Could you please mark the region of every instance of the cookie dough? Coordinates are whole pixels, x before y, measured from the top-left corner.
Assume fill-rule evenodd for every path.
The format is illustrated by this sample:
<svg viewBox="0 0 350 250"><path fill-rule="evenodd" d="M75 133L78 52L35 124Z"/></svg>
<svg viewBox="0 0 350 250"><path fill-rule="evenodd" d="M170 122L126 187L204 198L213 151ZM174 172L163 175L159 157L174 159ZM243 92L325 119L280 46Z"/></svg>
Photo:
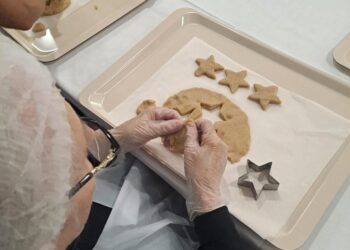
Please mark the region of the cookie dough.
<svg viewBox="0 0 350 250"><path fill-rule="evenodd" d="M164 142L164 143L169 150L175 153L183 153L186 139L187 129L186 125L191 121L193 121L193 119L189 118L184 124L183 128L176 133L167 137Z"/></svg>
<svg viewBox="0 0 350 250"><path fill-rule="evenodd" d="M238 118L237 119L242 121L246 119L247 119L247 117L246 115L240 108L230 101L225 101L227 102L224 102L220 109L219 114L220 118L225 121L230 120L234 118Z"/></svg>
<svg viewBox="0 0 350 250"><path fill-rule="evenodd" d="M211 55L208 59L204 59L200 58L196 59L196 62L198 66L197 70L193 73L198 77L204 75L208 76L209 78L216 79L216 77L215 72L223 70L224 68L223 66L215 62L215 59L213 55Z"/></svg>
<svg viewBox="0 0 350 250"><path fill-rule="evenodd" d="M38 33L46 30L46 28L44 24L40 22L36 23L33 27L32 30L34 33Z"/></svg>
<svg viewBox="0 0 350 250"><path fill-rule="evenodd" d="M189 117L198 116L193 114L202 113L201 108L211 110L216 108L220 108L219 116L225 121L222 121L215 123L215 127L219 136L228 146L228 158L231 163L238 162L242 156L244 156L248 151L250 143L250 130L247 116L243 111L226 97L224 95L202 88L192 88L190 89L184 90L173 96L169 97L163 106L169 108L177 110L182 115L189 115ZM175 143L183 143L184 141L177 139ZM174 146L181 149L181 145Z"/></svg>
<svg viewBox="0 0 350 250"><path fill-rule="evenodd" d="M148 100L144 100L137 108L136 113L137 115L143 112L147 109L151 107L152 107L156 106L156 102L155 101L151 99L146 99Z"/></svg>
<svg viewBox="0 0 350 250"><path fill-rule="evenodd" d="M45 9L43 15L46 16L54 15L59 13L66 9L70 4L71 1L69 0L46 0L46 4Z"/></svg>
<svg viewBox="0 0 350 250"><path fill-rule="evenodd" d="M227 146L227 154L228 160L232 163L238 162L243 156L247 154L250 146L250 131L248 123L245 116L237 115L238 116L233 116L233 118L229 120L216 122L214 125L216 131L219 137L224 141Z"/></svg>
<svg viewBox="0 0 350 250"><path fill-rule="evenodd" d="M259 84L254 84L254 87L255 93L251 94L248 98L249 99L255 101L259 103L263 110L266 110L269 104L281 104L281 101L277 96L278 87L276 86L269 86L265 87Z"/></svg>
<svg viewBox="0 0 350 250"><path fill-rule="evenodd" d="M231 93L233 93L240 87L245 88L249 88L249 84L248 82L244 80L247 74L247 71L245 70L239 72L235 72L230 70L225 70L225 75L227 76L223 79L219 81L219 84L227 86L230 88Z"/></svg>
<svg viewBox="0 0 350 250"><path fill-rule="evenodd" d="M206 89L200 88L192 88L180 92L177 94L171 97L165 102L163 106L169 108L177 110L181 115L188 115L195 120L201 117L202 113L201 109L204 108L210 110L220 107L224 103L227 98L220 94Z"/></svg>

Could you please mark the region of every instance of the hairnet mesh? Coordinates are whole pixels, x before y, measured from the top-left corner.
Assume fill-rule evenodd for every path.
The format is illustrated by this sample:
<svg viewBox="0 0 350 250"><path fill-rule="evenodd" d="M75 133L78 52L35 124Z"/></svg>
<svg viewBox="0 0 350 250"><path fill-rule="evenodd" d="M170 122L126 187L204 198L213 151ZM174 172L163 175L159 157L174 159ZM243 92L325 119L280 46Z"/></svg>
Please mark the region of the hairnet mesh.
<svg viewBox="0 0 350 250"><path fill-rule="evenodd" d="M0 62L0 249L53 249L53 243L65 221L68 205L68 199L66 195L69 188L70 169L72 164L72 143L68 121L63 99L59 94L57 89L52 85L53 81L48 71L23 51L0 38L1 57Z"/></svg>

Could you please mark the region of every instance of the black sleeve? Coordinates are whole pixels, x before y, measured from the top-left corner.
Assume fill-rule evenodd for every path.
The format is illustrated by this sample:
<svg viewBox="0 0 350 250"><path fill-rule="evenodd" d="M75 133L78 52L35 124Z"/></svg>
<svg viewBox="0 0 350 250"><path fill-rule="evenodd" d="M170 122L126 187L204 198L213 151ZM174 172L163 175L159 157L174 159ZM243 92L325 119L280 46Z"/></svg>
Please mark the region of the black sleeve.
<svg viewBox="0 0 350 250"><path fill-rule="evenodd" d="M228 210L226 206L224 206L217 209L202 215L198 216L194 221L195 226L195 230L197 234L200 241L200 246L199 250L230 250L239 249L239 238L236 230L235 225Z"/></svg>
<svg viewBox="0 0 350 250"><path fill-rule="evenodd" d="M66 250L89 250L93 249L97 242L102 232L110 214L112 209L97 203L93 202L91 208L89 216L84 228L81 234L68 246Z"/></svg>

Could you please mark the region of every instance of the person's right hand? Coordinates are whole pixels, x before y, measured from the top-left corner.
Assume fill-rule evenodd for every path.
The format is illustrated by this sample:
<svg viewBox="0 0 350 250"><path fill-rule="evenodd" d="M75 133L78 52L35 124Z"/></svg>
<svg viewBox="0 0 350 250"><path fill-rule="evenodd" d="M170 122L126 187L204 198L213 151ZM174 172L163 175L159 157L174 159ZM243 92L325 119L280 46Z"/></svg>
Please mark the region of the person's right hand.
<svg viewBox="0 0 350 250"><path fill-rule="evenodd" d="M187 131L184 154L185 162L185 172L190 193L187 199L187 206L189 211L190 219L194 219L194 216L211 211L224 205L220 190L221 181L225 168L227 160L227 148L224 142L218 137L212 124L209 120L201 119L196 121L196 123L190 122L187 126Z"/></svg>

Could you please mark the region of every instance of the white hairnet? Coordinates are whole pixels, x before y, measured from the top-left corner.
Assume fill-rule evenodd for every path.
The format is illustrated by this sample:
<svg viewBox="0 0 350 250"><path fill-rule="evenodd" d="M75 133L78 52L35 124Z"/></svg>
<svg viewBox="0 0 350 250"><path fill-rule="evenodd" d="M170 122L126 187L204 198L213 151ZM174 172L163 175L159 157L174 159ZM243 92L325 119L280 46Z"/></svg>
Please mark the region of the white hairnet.
<svg viewBox="0 0 350 250"><path fill-rule="evenodd" d="M65 221L68 207L68 199L66 194L70 187L69 183L72 160L72 143L68 121L63 99L53 85L53 80L46 68L39 63L15 44L0 34L0 171L0 249L21 249L25 250L38 249L53 249L53 242L58 235Z"/></svg>

